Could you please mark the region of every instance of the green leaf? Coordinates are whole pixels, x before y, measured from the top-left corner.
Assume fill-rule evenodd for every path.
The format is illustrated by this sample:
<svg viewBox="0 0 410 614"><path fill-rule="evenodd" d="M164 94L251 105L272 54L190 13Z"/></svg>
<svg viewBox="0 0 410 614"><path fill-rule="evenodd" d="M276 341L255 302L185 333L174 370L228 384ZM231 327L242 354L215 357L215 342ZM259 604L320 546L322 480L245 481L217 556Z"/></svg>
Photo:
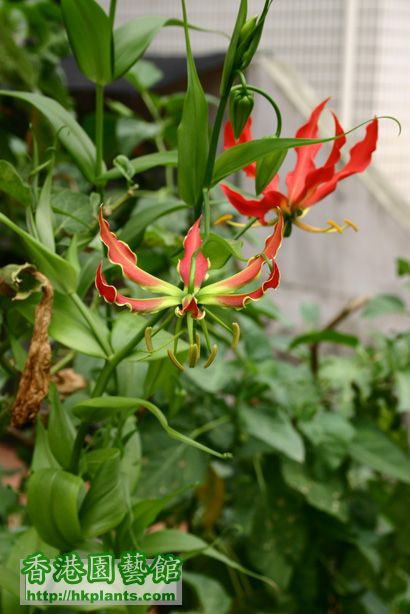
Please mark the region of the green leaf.
<svg viewBox="0 0 410 614"><path fill-rule="evenodd" d="M10 582L1 595L1 610L2 614L14 614L18 612L21 614L29 611L28 607L20 605L19 575L20 569L20 560L24 558L30 553L40 551L50 558L55 558L57 551L53 548L42 541L33 527L32 527L18 534L15 539L13 546L8 556L6 564L1 568L0 575L3 581ZM15 576L17 576L18 584L18 596L15 595L16 583ZM13 577L8 574L3 576L4 569L12 572Z"/></svg>
<svg viewBox="0 0 410 614"><path fill-rule="evenodd" d="M221 236L214 233L210 233L206 242L203 252L206 257L210 259L211 265L211 269L219 269L223 267L231 256L242 261L247 261L247 258L242 257L242 252L243 242L240 240L228 240Z"/></svg>
<svg viewBox="0 0 410 614"><path fill-rule="evenodd" d="M0 96L9 96L26 102L32 105L38 109L50 123L57 134L59 139L63 145L71 155L88 181L95 183L95 163L96 155L95 146L87 134L77 122L70 113L54 100L45 96L38 94L26 92L15 92L4 90L0 90Z"/></svg>
<svg viewBox="0 0 410 614"><path fill-rule="evenodd" d="M55 292L53 306L53 310L51 322L49 329L50 336L67 347L75 350L87 355L104 358L105 354L103 350L78 310L74 303L61 293ZM31 322L34 322L34 304L30 304L26 301L14 306L18 311ZM85 306L100 332L105 337L108 343L108 330L103 322L96 313L92 312Z"/></svg>
<svg viewBox="0 0 410 614"><path fill-rule="evenodd" d="M308 345L326 342L331 343L348 346L349 347L357 347L359 343L358 337L333 330L321 330L323 331L312 332L296 337L291 343L289 347L292 349L300 345L308 344Z"/></svg>
<svg viewBox="0 0 410 614"><path fill-rule="evenodd" d="M288 152L288 149L283 149L275 152L259 160L256 165L256 170L255 189L257 194L260 194L268 185L278 172L284 161Z"/></svg>
<svg viewBox="0 0 410 614"><path fill-rule="evenodd" d="M133 159L129 161L134 175L159 166L177 166L178 162L178 156L177 151L171 150L173 151L158 152ZM122 174L118 168L112 168L101 175L98 179L99 182L121 178Z"/></svg>
<svg viewBox="0 0 410 614"><path fill-rule="evenodd" d="M155 36L166 23L168 19L158 16L146 16L128 21L114 31L114 79L117 79L123 75L140 59Z"/></svg>
<svg viewBox="0 0 410 614"><path fill-rule="evenodd" d="M48 543L57 548L66 549L82 540L82 532L78 515L78 510L85 493L84 484L80 477L74 475L58 469L40 469L30 476L28 487L28 511L32 522L41 537Z"/></svg>
<svg viewBox="0 0 410 614"><path fill-rule="evenodd" d="M185 11L185 6L183 3L186 46L188 82L181 121L178 128L178 150L179 154L178 167L178 182L179 192L183 200L191 206L195 206L201 197L205 176L209 147L208 122L208 104L198 76L190 45L187 21Z"/></svg>
<svg viewBox="0 0 410 614"><path fill-rule="evenodd" d="M376 297L371 300L362 311L362 317L369 319L389 314L402 314L406 313L406 306L403 300L397 296L385 294Z"/></svg>
<svg viewBox="0 0 410 614"><path fill-rule="evenodd" d="M405 370L397 371L395 376L396 380L396 392L398 399L398 412L410 412L410 366Z"/></svg>
<svg viewBox="0 0 410 614"><path fill-rule="evenodd" d="M108 460L101 464L96 474L91 483L91 487L84 500L80 513L81 525L86 536L91 537L101 535L117 526L123 518L127 510L127 505L125 500L121 474L120 454L117 449L117 454Z"/></svg>
<svg viewBox="0 0 410 614"><path fill-rule="evenodd" d="M103 85L113 81L112 58L112 30L110 20L108 16L95 0L61 0L62 13L70 44L80 69L85 76L95 83Z"/></svg>
<svg viewBox="0 0 410 614"><path fill-rule="evenodd" d="M294 428L288 416L282 411L270 408L265 410L259 407L251 409L243 407L240 411L240 415L243 426L245 430L248 434L265 443L275 450L296 461L301 462L304 460L305 452L302 438Z"/></svg>
<svg viewBox="0 0 410 614"><path fill-rule="evenodd" d="M151 224L162 217L183 209L187 209L187 205L181 201L173 200L168 200L154 205L153 199L147 199L147 206L141 209L141 205L146 203L139 202L138 206L135 213L121 229L118 235L121 240L129 244L132 243L134 246L142 240L145 229Z"/></svg>
<svg viewBox="0 0 410 614"><path fill-rule="evenodd" d="M56 225L56 234L63 232L73 234L89 230L90 226L95 222L95 205L96 193L89 195L79 192L74 192L70 190L62 190L51 195L51 206L55 215Z"/></svg>
<svg viewBox="0 0 410 614"><path fill-rule="evenodd" d="M26 207L30 207L32 200L31 191L29 185L25 183L12 164L5 160L0 160L0 190L12 198Z"/></svg>
<svg viewBox="0 0 410 614"><path fill-rule="evenodd" d="M60 468L60 466L53 454L49 442L48 433L44 427L40 419L37 419L36 426L36 435L35 446L31 466L31 471L34 472L41 469L54 468Z"/></svg>
<svg viewBox="0 0 410 614"><path fill-rule="evenodd" d="M64 469L68 469L70 465L72 452L76 431L71 419L67 412L61 405L57 388L53 382L49 390L49 399L51 407L51 411L49 415L48 427L49 443L53 455Z"/></svg>
<svg viewBox="0 0 410 614"><path fill-rule="evenodd" d="M266 156L291 148L318 143L322 143L334 140L334 137L321 139L283 138L271 137L258 139L234 146L223 152L217 159L215 163L212 180L212 186L218 183L228 176L240 170L253 162L260 160Z"/></svg>
<svg viewBox="0 0 410 614"><path fill-rule="evenodd" d="M91 422L104 420L119 411L125 411L136 410L141 406L145 408L155 416L162 427L170 437L188 445L192 446L219 458L227 458L232 455L225 453L219 453L181 433L172 428L168 423L167 419L160 409L150 402L143 399L137 398L115 397L105 396L95 398L80 402L72 409L73 413L83 421Z"/></svg>
<svg viewBox="0 0 410 614"><path fill-rule="evenodd" d="M333 480L327 479L323 482L316 481L309 476L306 467L288 459L282 459L282 471L285 482L292 488L301 493L312 506L333 516L346 523L348 517L348 510L346 501L344 495L342 484L336 479Z"/></svg>
<svg viewBox="0 0 410 614"><path fill-rule="evenodd" d="M249 570L208 544L200 538L187 532L183 532L173 529L169 529L152 533L144 536L140 542L141 548L148 556L153 555L159 552L163 553L170 552L182 552L194 554L202 554L220 562L235 570L265 583L276 589L276 584L270 579Z"/></svg>
<svg viewBox="0 0 410 614"><path fill-rule="evenodd" d="M352 458L358 462L386 475L400 480L406 483L410 483L410 460L406 454L385 435L380 431L368 426L357 427L357 434L354 440L351 442L349 451Z"/></svg>
<svg viewBox="0 0 410 614"><path fill-rule="evenodd" d="M298 427L313 445L316 453L322 462L332 469L338 468L343 461L347 454L350 441L355 437L355 429L345 417L339 413L321 412L315 415L313 419L299 422Z"/></svg>
<svg viewBox="0 0 410 614"><path fill-rule="evenodd" d="M140 434L136 427L135 417L131 416L126 420L122 429L122 434L123 446L120 467L121 479L127 494L130 501L133 496L139 479L141 468L141 460L142 454Z"/></svg>
<svg viewBox="0 0 410 614"><path fill-rule="evenodd" d="M51 159L47 176L41 190L35 213L35 223L37 232L40 242L52 252L55 252L55 247L53 223L53 215L51 207L51 196L52 182L54 162Z"/></svg>
<svg viewBox="0 0 410 614"><path fill-rule="evenodd" d="M176 495L182 493L185 489L181 488L180 490L163 497L156 499L147 499L137 502L132 509L132 528L133 534L138 541L141 538L146 528L153 524L157 517L170 501L174 499Z"/></svg>
<svg viewBox="0 0 410 614"><path fill-rule="evenodd" d="M232 603L232 599L220 583L214 579L202 574L183 571L184 582L193 587L200 602L202 614L214 614L216 611L219 614L230 614ZM194 614L194 612L187 612L184 614Z"/></svg>
<svg viewBox="0 0 410 614"><path fill-rule="evenodd" d="M58 255L52 252L44 246L32 236L18 226L2 213L0 213L0 221L18 235L23 241L31 259L42 273L47 276L55 287L61 291L70 293L75 291L77 280L77 274L75 270L71 265Z"/></svg>
<svg viewBox="0 0 410 614"><path fill-rule="evenodd" d="M139 93L152 89L163 77L163 72L152 62L144 60L140 60L126 73L126 78Z"/></svg>

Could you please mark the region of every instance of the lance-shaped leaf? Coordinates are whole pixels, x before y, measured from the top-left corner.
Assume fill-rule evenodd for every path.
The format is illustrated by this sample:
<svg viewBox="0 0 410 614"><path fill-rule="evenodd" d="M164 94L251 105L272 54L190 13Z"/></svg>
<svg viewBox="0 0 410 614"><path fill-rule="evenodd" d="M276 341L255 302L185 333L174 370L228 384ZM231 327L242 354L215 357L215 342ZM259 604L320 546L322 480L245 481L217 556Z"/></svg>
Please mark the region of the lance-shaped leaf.
<svg viewBox="0 0 410 614"><path fill-rule="evenodd" d="M75 291L77 279L77 274L74 267L58 255L52 252L45 247L38 241L14 223L8 218L4 214L0 213L0 223L3 223L19 236L23 241L31 258L41 272L48 277L56 288L66 293L71 293Z"/></svg>
<svg viewBox="0 0 410 614"><path fill-rule="evenodd" d="M303 138L287 137L281 138L273 137L258 139L236 145L224 151L216 160L212 179L212 185L215 185L228 176L248 166L252 163L261 159L270 154L292 148L301 147L308 145L317 145L323 143L341 139L343 141L345 136L363 125L363 123L346 132L337 134L337 136L320 139L312 138ZM377 124L377 120L373 120L368 130L372 132Z"/></svg>
<svg viewBox="0 0 410 614"><path fill-rule="evenodd" d="M29 480L28 489L28 510L31 521L42 539L51 545L61 549L66 549L82 540L82 531L79 521L78 511L85 492L84 481L77 476L59 469L41 469L33 473Z"/></svg>
<svg viewBox="0 0 410 614"><path fill-rule="evenodd" d="M109 17L95 0L62 0L61 5L64 22L71 47L80 69L85 76L92 81L99 84L106 84L112 81L113 74L112 65L113 60L112 47L112 30Z"/></svg>
<svg viewBox="0 0 410 614"><path fill-rule="evenodd" d="M168 19L158 16L149 16L145 17L140 17L127 22L114 31L114 79L117 79L126 73L141 57L144 53L154 37L166 23Z"/></svg>
<svg viewBox="0 0 410 614"><path fill-rule="evenodd" d="M178 149L179 153L178 170L178 184L181 197L188 205L195 206L201 196L204 181L209 149L208 120L208 107L206 98L198 76L190 44L185 8L183 3L186 46L188 80L187 91L184 103L181 122L178 128Z"/></svg>
<svg viewBox="0 0 410 614"><path fill-rule="evenodd" d="M45 96L35 93L0 90L0 96L9 96L26 102L32 105L38 109L50 123L57 134L58 138L73 158L88 181L94 184L95 178L95 160L96 156L95 147L90 138L70 113L54 100Z"/></svg>
<svg viewBox="0 0 410 614"><path fill-rule="evenodd" d="M178 165L178 153L174 150L154 153L129 160L130 168L132 168L132 176L146 171L159 166L174 167ZM121 171L117 166L103 173L99 178L99 182L112 180L120 178L122 175Z"/></svg>
<svg viewBox="0 0 410 614"><path fill-rule="evenodd" d="M162 411L152 403L143 399L138 398L114 397L105 396L103 397L98 397L78 403L73 409L73 413L83 421L90 422L106 419L120 411L124 412L128 412L133 409L136 410L141 406L145 408L156 417L159 423L169 436L176 440L199 449L220 458L228 458L231 454L221 454L181 433L171 427Z"/></svg>
<svg viewBox="0 0 410 614"><path fill-rule="evenodd" d="M32 198L31 191L29 185L25 183L12 164L5 160L0 160L0 191L5 193L18 202L26 207L31 206Z"/></svg>

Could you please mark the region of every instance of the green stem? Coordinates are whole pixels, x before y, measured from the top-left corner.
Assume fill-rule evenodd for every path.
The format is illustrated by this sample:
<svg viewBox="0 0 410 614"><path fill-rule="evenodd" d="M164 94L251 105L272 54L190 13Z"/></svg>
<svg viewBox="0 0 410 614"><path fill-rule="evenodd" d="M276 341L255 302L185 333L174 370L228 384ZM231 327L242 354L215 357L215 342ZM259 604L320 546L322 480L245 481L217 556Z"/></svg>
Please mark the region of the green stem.
<svg viewBox="0 0 410 614"><path fill-rule="evenodd" d="M207 165L204 180L204 187L209 188L212 180L213 170L216 157L218 142L226 107L228 102L230 91L234 79L233 75L228 82L225 91L222 96L219 103L215 120L212 132L208 155ZM201 212L203 195L201 193L201 199L196 206L196 217L199 217Z"/></svg>
<svg viewBox="0 0 410 614"><path fill-rule="evenodd" d="M102 166L103 160L103 126L104 104L104 86L100 84L96 84L96 99L95 122L95 135L96 157L96 181L98 182L103 170Z"/></svg>
<svg viewBox="0 0 410 614"><path fill-rule="evenodd" d="M258 221L258 217L254 217L250 219L246 225L237 232L234 236L234 240L236 240L243 236L247 231L248 229L252 227L254 223Z"/></svg>
<svg viewBox="0 0 410 614"><path fill-rule="evenodd" d="M241 88L245 88L248 90L253 91L257 93L262 96L270 103L274 110L276 115L277 125L275 135L275 137L279 138L281 133L282 127L282 120L281 113L279 107L272 97L260 88L252 85L247 84L242 72L238 72L239 76L243 84L232 89Z"/></svg>
<svg viewBox="0 0 410 614"><path fill-rule="evenodd" d="M161 116L156 106L152 96L150 92L146 91L141 93L141 97L144 103L152 117L156 123L161 123ZM167 185L168 190L173 191L174 189L174 182L173 171L172 167L166 166L165 171L166 187ZM163 152L167 151L166 145L164 140L162 136L158 136L154 139L157 148L159 152Z"/></svg>
<svg viewBox="0 0 410 614"><path fill-rule="evenodd" d="M90 314L88 309L79 296L75 293L70 295L73 301L92 331L96 339L108 357L112 352L110 345L101 333L98 327Z"/></svg>
<svg viewBox="0 0 410 614"><path fill-rule="evenodd" d="M147 323L147 325L140 329L130 340L130 341L114 354L106 363L98 377L93 391L92 392L91 397L98 397L105 391L107 384L113 372L118 364L131 353L134 348L144 337L145 328L149 326L154 327L162 316L162 313L156 313Z"/></svg>

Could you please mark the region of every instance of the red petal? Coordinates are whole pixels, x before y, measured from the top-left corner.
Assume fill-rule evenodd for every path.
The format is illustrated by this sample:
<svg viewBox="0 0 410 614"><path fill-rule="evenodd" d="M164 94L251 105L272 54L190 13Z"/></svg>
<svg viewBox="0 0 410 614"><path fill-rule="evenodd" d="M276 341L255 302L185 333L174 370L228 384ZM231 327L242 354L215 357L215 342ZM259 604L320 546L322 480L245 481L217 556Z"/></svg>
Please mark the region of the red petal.
<svg viewBox="0 0 410 614"><path fill-rule="evenodd" d="M257 256L251 259L247 267L238 273L228 278L202 288L198 296L198 303L205 302L211 296L219 295L222 293L228 293L233 290L241 288L257 278L265 262L265 257L269 260L273 261L281 244L283 233L283 217L280 213L279 219L275 227L273 234L267 238L264 247L263 256Z"/></svg>
<svg viewBox="0 0 410 614"><path fill-rule="evenodd" d="M246 306L249 301L255 301L260 299L270 287L274 289L278 287L280 279L279 269L276 262L272 261L272 271L268 279L257 289L251 292L234 295L219 295L210 297L209 301L205 300L203 304L216 304L225 307L237 309L240 309Z"/></svg>
<svg viewBox="0 0 410 614"><path fill-rule="evenodd" d="M285 197L278 192L276 193L266 193L262 199L248 199L238 192L234 190L225 184L221 184L221 188L227 198L239 213L248 217L257 217L261 224L267 224L265 217L269 211L281 205Z"/></svg>
<svg viewBox="0 0 410 614"><path fill-rule="evenodd" d="M200 235L200 228L201 216L190 228L184 240L184 257L179 261L178 268L181 278L186 288L188 287L193 254L200 247L202 243ZM195 262L195 280L194 285L196 290L200 287L207 273L209 266L207 259L201 252L197 254Z"/></svg>
<svg viewBox="0 0 410 614"><path fill-rule="evenodd" d="M205 312L199 310L197 301L195 297L190 298L186 297L183 301L182 308L177 308L177 315L182 316L189 311L193 319L197 319L199 320L205 318Z"/></svg>
<svg viewBox="0 0 410 614"><path fill-rule="evenodd" d="M178 289L174 286L148 273L137 266L137 257L126 243L117 239L116 235L110 231L108 222L104 219L101 206L99 213L99 222L101 239L108 249L108 257L111 262L121 267L123 273L127 278L145 288L149 288L153 292L161 292L174 296L178 293Z"/></svg>
<svg viewBox="0 0 410 614"><path fill-rule="evenodd" d="M251 131L252 119L253 118L249 117L245 126L239 138L236 141L233 131L232 126L230 121L226 122L224 133L224 148L228 149L238 144L245 143L252 140L252 133ZM254 162L244 168L246 175L250 177L255 178L256 174L256 163Z"/></svg>
<svg viewBox="0 0 410 614"><path fill-rule="evenodd" d="M340 151L346 142L346 137L339 135L343 135L344 131L336 115L332 112L335 122L335 136L339 136L333 143L331 151L326 161L323 166L310 172L306 178L304 190L300 195L298 203L292 203L293 208L303 208L306 200L312 205L311 199L313 199L315 190L322 184L331 180L335 174L335 166L340 159L341 154Z"/></svg>
<svg viewBox="0 0 410 614"><path fill-rule="evenodd" d="M288 173L286 180L289 200L293 203L298 201L300 195L303 191L306 177L308 173L315 169L314 159L322 144L315 144L296 147L297 160L294 170ZM296 138L317 138L318 134L318 120L322 111L329 99L328 97L314 109L307 123L302 126L296 133Z"/></svg>
<svg viewBox="0 0 410 614"><path fill-rule="evenodd" d="M97 289L99 293L108 303L115 304L119 306L126 306L132 311L143 313L150 313L162 310L169 307L177 305L179 302L177 298L168 296L159 298L139 299L134 299L121 295L114 286L108 284L102 272L102 263L100 263L97 269L95 283Z"/></svg>
<svg viewBox="0 0 410 614"><path fill-rule="evenodd" d="M338 182L356 173L360 173L367 169L371 161L372 154L376 149L378 134L378 120L374 119L366 128L366 134L364 138L353 146L350 152L350 158L346 165L339 171L327 182L319 186L310 199L306 201L305 206L309 206L319 201L332 192L333 192Z"/></svg>

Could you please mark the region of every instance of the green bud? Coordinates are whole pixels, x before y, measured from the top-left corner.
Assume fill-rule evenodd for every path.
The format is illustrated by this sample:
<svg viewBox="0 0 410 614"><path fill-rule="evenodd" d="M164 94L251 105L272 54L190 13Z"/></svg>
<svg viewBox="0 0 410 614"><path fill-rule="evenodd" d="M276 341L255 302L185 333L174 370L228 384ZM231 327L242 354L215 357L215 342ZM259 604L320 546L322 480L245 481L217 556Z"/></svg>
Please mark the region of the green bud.
<svg viewBox="0 0 410 614"><path fill-rule="evenodd" d="M257 25L258 17L254 16L247 21L243 26L240 32L237 48L235 60L235 65L238 69L242 67L242 61L244 53L245 53L252 41L254 32Z"/></svg>
<svg viewBox="0 0 410 614"><path fill-rule="evenodd" d="M258 48L263 31L264 21L258 23L257 27L253 31L250 39L246 47L240 55L240 62L239 66L240 70L245 70L249 65ZM239 56L239 49L238 54Z"/></svg>
<svg viewBox="0 0 410 614"><path fill-rule="evenodd" d="M238 139L240 136L253 109L254 103L254 97L253 92L241 87L240 89L233 89L230 94L229 109L229 115L235 138Z"/></svg>

